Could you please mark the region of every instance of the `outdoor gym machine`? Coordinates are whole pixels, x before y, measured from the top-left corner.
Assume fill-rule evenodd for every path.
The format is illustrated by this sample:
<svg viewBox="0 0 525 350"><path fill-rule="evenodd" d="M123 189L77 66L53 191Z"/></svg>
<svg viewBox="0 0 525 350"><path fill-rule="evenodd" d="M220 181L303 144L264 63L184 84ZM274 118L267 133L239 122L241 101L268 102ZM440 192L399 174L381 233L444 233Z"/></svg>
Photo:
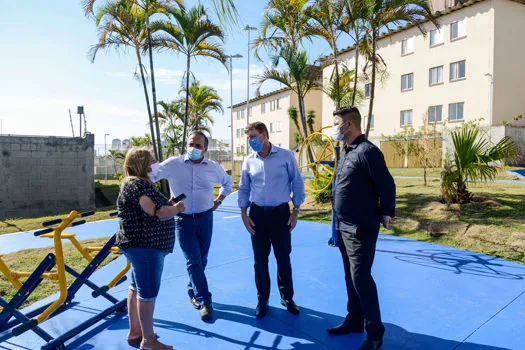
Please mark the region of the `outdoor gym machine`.
<svg viewBox="0 0 525 350"><path fill-rule="evenodd" d="M114 247L116 237L115 235L102 247L84 247L75 239L75 234L64 232L65 228L84 224L85 220L73 221L94 214L93 211L82 213L73 210L66 218L47 221L41 224L45 227L59 224L53 228L46 228L35 232L33 235L53 239L55 252L48 254L34 272L30 273L13 271L8 268L0 257L0 270L9 281L19 292L8 302L0 297L0 306L4 307L0 315L0 332L8 333L0 336L0 342L12 336L17 336L29 330L33 331L47 343L41 349L59 349L64 348L64 343L114 312L126 312L126 299L119 300L107 293L109 289L125 281L125 276L130 266L129 262L107 285L101 287L88 280L91 276L111 252L120 254L119 248ZM111 306L73 328L60 336L54 338L38 326L42 322L63 312L69 308L77 292L84 284L93 290L92 297L102 296L110 302ZM26 314L22 313L18 309L44 278L59 281L59 296L55 301L35 309ZM62 246L62 239L68 239L89 263L85 269L79 273L65 263ZM66 272L76 278L68 288L66 281ZM24 283L19 282L20 277L29 277ZM56 273L51 271L56 264ZM91 252L98 252L94 257ZM109 215L115 216L116 212Z"/></svg>
<svg viewBox="0 0 525 350"><path fill-rule="evenodd" d="M340 147L337 142L335 145L331 138L323 132L324 129L331 128L331 126L326 126L308 136L301 145L299 153L299 170L308 172L306 176L302 176L306 179L311 178L314 186L311 186L306 180L305 185L311 192L320 192L325 190L332 184L332 195L335 185L337 165L340 157ZM332 207L332 234L327 244L334 247L338 245L335 216Z"/></svg>

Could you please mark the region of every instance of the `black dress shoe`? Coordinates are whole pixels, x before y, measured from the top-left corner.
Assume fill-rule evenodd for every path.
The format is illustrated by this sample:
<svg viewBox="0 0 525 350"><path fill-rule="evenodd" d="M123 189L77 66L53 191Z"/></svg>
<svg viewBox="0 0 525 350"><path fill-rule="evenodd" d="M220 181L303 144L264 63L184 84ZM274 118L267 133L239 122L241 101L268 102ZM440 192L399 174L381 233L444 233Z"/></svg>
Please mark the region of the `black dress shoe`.
<svg viewBox="0 0 525 350"><path fill-rule="evenodd" d="M267 313L269 307L268 305L268 301L259 301L255 310L255 316L259 318L262 317L264 317Z"/></svg>
<svg viewBox="0 0 525 350"><path fill-rule="evenodd" d="M378 349L382 346L383 342L382 339L378 340L374 340L366 339L361 345L359 348L359 350L374 350Z"/></svg>
<svg viewBox="0 0 525 350"><path fill-rule="evenodd" d="M293 300L287 300L281 299L281 305L282 305L287 308L287 311L291 313L296 315L300 313L300 311L298 307Z"/></svg>
<svg viewBox="0 0 525 350"><path fill-rule="evenodd" d="M356 321L352 321L346 320L343 323L337 326L330 328L327 329L327 332L333 335L342 335L352 333L363 333L364 331L364 322L362 319L360 322Z"/></svg>
<svg viewBox="0 0 525 350"><path fill-rule="evenodd" d="M213 311L213 307L209 304L203 304L200 310L200 314L201 320L205 321L211 319Z"/></svg>
<svg viewBox="0 0 525 350"><path fill-rule="evenodd" d="M199 301L194 297L190 297L190 302L196 310L197 309L201 309L201 305Z"/></svg>

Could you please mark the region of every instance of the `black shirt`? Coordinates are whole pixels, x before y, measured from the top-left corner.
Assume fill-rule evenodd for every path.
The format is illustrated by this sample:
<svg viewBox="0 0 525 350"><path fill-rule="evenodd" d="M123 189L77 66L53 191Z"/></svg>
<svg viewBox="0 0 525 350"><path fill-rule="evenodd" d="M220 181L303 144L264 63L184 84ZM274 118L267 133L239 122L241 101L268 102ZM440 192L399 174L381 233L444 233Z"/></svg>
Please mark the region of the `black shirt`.
<svg viewBox="0 0 525 350"><path fill-rule="evenodd" d="M378 230L381 216L386 215L393 217L395 210L395 199L396 193L394 180L388 170L382 152L363 135L359 135L350 146L345 146L337 167L333 201L333 205L339 229L354 231L359 228Z"/></svg>
<svg viewBox="0 0 525 350"><path fill-rule="evenodd" d="M123 183L117 200L119 223L119 228L116 239L116 245L120 247L134 247L153 248L168 252L172 252L174 247L175 237L175 226L173 217L169 220L161 221L157 216L151 216L144 212L139 203L141 196L148 196L155 204L157 210L162 206L170 204L167 198L162 194L149 182L143 179L137 178Z"/></svg>

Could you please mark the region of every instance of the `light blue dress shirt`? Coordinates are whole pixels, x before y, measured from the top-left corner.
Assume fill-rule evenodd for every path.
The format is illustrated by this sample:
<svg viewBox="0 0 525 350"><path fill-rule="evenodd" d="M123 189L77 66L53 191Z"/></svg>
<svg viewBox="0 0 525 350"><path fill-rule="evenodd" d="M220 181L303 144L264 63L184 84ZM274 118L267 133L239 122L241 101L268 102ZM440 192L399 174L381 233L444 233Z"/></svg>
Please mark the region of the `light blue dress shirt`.
<svg viewBox="0 0 525 350"><path fill-rule="evenodd" d="M292 152L289 150L278 147L272 144L269 156L265 159L254 152L245 159L238 191L238 204L240 208L249 207L252 202L259 206L275 206L292 201L295 206L300 206L305 200L304 182L298 168L297 162Z"/></svg>
<svg viewBox="0 0 525 350"><path fill-rule="evenodd" d="M183 156L171 157L160 164L157 174L152 180L156 182L162 179L167 179L169 183L171 195L175 197L183 193L187 196L184 201L185 207L184 214L193 214L203 212L211 209L214 205L213 191L215 182L221 185L220 195L228 196L232 190L232 180L218 163L205 158L199 163L194 163L185 155Z"/></svg>

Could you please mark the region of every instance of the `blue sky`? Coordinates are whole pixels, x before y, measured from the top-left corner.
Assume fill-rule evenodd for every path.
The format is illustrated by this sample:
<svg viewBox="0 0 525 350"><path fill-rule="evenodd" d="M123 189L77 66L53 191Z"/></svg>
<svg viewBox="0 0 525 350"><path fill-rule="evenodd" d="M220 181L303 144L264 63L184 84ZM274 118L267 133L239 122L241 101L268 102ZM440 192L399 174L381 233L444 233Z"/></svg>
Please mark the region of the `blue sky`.
<svg viewBox="0 0 525 350"><path fill-rule="evenodd" d="M109 139L143 135L148 131L146 105L141 84L132 77L137 65L133 52L100 52L93 65L86 55L90 47L97 42L97 31L93 21L85 17L79 0L43 1L32 0L21 2L15 1L5 2L0 13L0 37L1 42L0 63L0 117L5 134L72 136L68 108L73 114L75 135L78 136L78 118L75 107L84 104L88 130L96 135L95 144L104 144L104 133L110 133ZM230 94L228 73L221 64L202 58L192 62L192 72L201 83L214 86L224 100L225 115L215 115L216 124L213 129L213 137L229 139L229 110ZM158 100L170 100L177 97L185 65L184 59L174 54L163 53L154 55ZM244 31L227 35L225 50L228 54L242 54L243 58L234 60L233 99L235 104L246 99L247 37ZM239 28L248 24L259 27L266 2L261 0L236 0L241 18ZM318 40L311 44L306 43L306 48L312 60L328 52L328 45ZM268 61L262 62L256 61L252 55L250 72L252 76L261 70ZM270 83L263 85L262 93L280 87ZM211 8L211 0L201 1L206 7ZM250 96L254 97L255 85L250 87ZM188 6L198 1L187 0ZM347 38L342 44L350 44Z"/></svg>

